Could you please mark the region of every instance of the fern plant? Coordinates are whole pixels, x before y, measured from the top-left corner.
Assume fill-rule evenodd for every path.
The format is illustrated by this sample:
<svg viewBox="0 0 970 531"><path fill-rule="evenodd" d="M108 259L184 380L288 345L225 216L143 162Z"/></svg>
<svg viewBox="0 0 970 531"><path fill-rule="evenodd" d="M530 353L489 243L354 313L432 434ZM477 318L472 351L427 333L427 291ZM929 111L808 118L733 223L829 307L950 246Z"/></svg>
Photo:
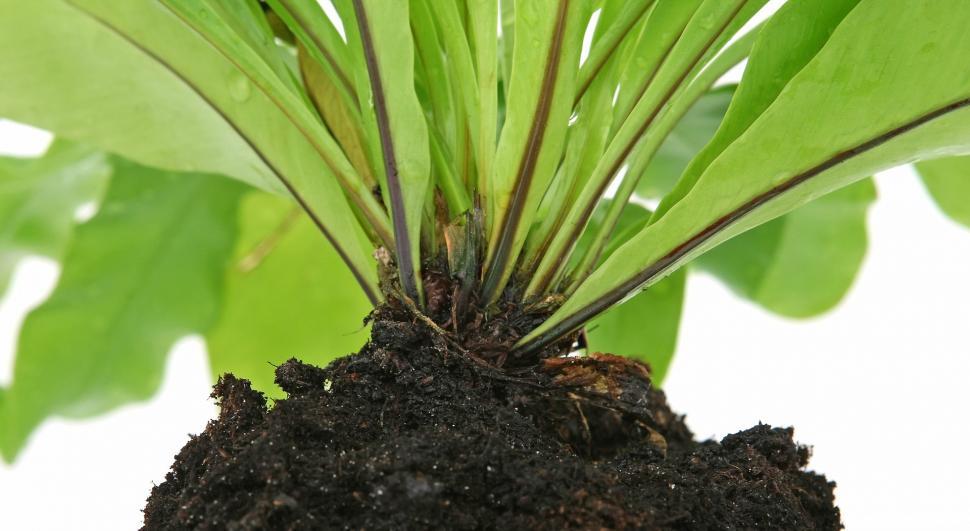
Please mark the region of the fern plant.
<svg viewBox="0 0 970 531"><path fill-rule="evenodd" d="M847 290L865 252L865 211L875 196L870 174L923 158L926 183L953 217L967 224L968 158L940 158L967 153L970 143L970 5L961 0L791 0L760 23L752 21L768 0L334 0L332 4L306 0L1 0L0 10L0 116L42 127L61 137L41 160L5 160L3 277L21 255L41 253L64 261L64 271L50 300L29 315L21 333L13 383L0 397L0 448L9 459L21 448L29 432L48 415L86 416L150 394L158 387L165 352L179 336L205 333L215 368L268 379L267 357L350 351L362 339L345 335L372 306L399 304L470 356L498 368L521 366L580 347L644 357L660 380L673 353L688 262L713 273L742 295L784 315L808 316L831 308ZM717 85L727 71L747 60L739 86ZM97 202L95 218L82 224L73 218L76 206Z"/></svg>

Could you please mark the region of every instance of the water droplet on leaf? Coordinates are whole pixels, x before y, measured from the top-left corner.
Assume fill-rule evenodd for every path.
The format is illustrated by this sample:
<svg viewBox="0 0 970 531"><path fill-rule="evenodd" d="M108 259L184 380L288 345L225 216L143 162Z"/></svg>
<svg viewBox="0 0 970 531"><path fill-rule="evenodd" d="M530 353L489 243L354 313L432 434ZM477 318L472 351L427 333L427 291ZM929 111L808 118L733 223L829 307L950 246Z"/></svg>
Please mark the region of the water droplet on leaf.
<svg viewBox="0 0 970 531"><path fill-rule="evenodd" d="M235 74L231 76L229 83L229 91L232 98L238 102L244 102L251 96L251 86L249 81L243 76L239 74Z"/></svg>

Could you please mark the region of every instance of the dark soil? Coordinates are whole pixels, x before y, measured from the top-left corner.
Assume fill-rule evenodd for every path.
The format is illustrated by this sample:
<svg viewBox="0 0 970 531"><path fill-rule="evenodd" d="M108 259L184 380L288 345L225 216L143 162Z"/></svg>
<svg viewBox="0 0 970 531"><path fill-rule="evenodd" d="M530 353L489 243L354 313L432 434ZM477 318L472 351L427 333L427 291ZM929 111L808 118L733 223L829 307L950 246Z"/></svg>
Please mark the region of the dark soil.
<svg viewBox="0 0 970 531"><path fill-rule="evenodd" d="M681 417L671 411L662 392L650 386L646 366L607 354L578 358L548 357L529 367L501 368L473 356L411 313L385 307L375 316L371 342L360 352L319 369L293 360L277 368L277 381L289 396L271 405L245 381L226 374L212 394L221 404L221 415L182 449L164 483L154 488L145 511L145 529L263 530L356 529L841 529L840 514L833 501L834 483L805 470L810 450L793 442L791 430L761 424L716 441L696 442Z"/></svg>

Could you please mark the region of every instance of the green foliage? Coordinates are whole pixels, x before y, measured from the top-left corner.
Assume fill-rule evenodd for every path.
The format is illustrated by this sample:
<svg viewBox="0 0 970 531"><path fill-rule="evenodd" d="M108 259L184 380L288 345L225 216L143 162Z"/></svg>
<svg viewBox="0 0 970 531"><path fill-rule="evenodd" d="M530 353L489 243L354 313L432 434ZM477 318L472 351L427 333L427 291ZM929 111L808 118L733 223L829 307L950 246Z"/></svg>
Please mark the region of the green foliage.
<svg viewBox="0 0 970 531"><path fill-rule="evenodd" d="M379 0L353 0L354 12L364 52L364 58L372 92L372 109L378 126L379 138L371 140L375 145L379 144L383 155L386 180L384 184L393 222L395 246L400 277L405 294L413 298L419 298L420 276L420 252L421 226L425 202L429 194L430 181L430 159L428 131L414 87L414 48L408 18L409 9L405 2L383 2Z"/></svg>
<svg viewBox="0 0 970 531"><path fill-rule="evenodd" d="M10 459L19 451L31 430L50 414L75 417L100 413L124 403L151 397L161 382L165 356L177 338L204 331L215 321L222 292L222 274L235 240L237 209L243 186L218 177L199 175L193 179L116 160L111 181L98 213L88 222L78 226L65 256L63 271L51 298L30 313L21 329L12 384L3 397L0 444L3 456Z"/></svg>
<svg viewBox="0 0 970 531"><path fill-rule="evenodd" d="M283 191L259 157L207 101L165 67L94 17L63 0L39 0L27 2L1 0L0 5L0 50L4 50L0 70L0 116L46 128L62 137L81 141L147 165L176 170L222 173L266 189ZM228 79L219 79L222 92L228 92Z"/></svg>
<svg viewBox="0 0 970 531"><path fill-rule="evenodd" d="M68 240L78 208L98 200L110 170L102 153L65 142L54 142L43 157L38 159L0 158L0 248L0 297L4 293L17 262L26 255L38 255L59 259Z"/></svg>
<svg viewBox="0 0 970 531"><path fill-rule="evenodd" d="M674 187L692 159L711 139L724 119L726 111L734 96L734 87L729 86L713 90L703 95L687 112L677 125L665 139L643 174L635 192L641 198L658 199L665 197Z"/></svg>
<svg viewBox="0 0 970 531"><path fill-rule="evenodd" d="M515 40L531 44L516 48L512 59L510 93L505 115L505 124L496 150L495 167L489 191L489 243L483 285L484 296L489 303L496 301L513 273L513 267L524 244L543 193L549 186L562 156L577 70L568 66L578 63L582 39L582 28L589 15L583 2L556 1L547 3L527 2L516 5Z"/></svg>
<svg viewBox="0 0 970 531"><path fill-rule="evenodd" d="M785 4L777 17L773 17L762 32L752 50L742 83L732 100L727 116L713 138L691 162L674 189L664 197L656 215L661 216L692 189L703 171L767 109L790 80L815 56L844 17L857 2L853 0L827 0L819 2L798 1Z"/></svg>
<svg viewBox="0 0 970 531"><path fill-rule="evenodd" d="M955 221L970 227L970 157L964 156L931 160L918 163L916 167L922 178L924 184L933 198L944 212Z"/></svg>
<svg viewBox="0 0 970 531"><path fill-rule="evenodd" d="M790 213L751 230L713 249L699 258L696 264L725 281L735 292L773 312L790 317L810 317L829 310L838 303L849 289L862 264L867 245L866 214L869 206L875 199L875 187L870 180L864 180L824 196L801 207Z"/></svg>
<svg viewBox="0 0 970 531"><path fill-rule="evenodd" d="M374 274L362 230L336 178L346 174L347 192L359 198L360 210L373 213L371 226L382 229L381 217L371 195L348 176L354 172L322 124L318 123L291 81L281 77L265 60L266 50L252 48L211 6L234 2L205 2L196 10L184 2L90 0L21 2L3 0L0 9L5 15L0 23L0 45L9 50L31 49L31 54L15 53L3 61L0 77L16 81L0 89L0 114L50 129L63 136L91 143L143 163L171 169L220 173L298 197L371 291L376 293Z"/></svg>
<svg viewBox="0 0 970 531"><path fill-rule="evenodd" d="M888 9L883 2L861 2L842 22L819 52L795 75L769 107L703 171L687 195L656 220L618 250L587 279L551 318L522 341L525 348L536 349L620 301L628 292L646 287L713 246L875 171L941 152L962 153L970 146L970 71L963 68L970 35L958 29L970 22L970 6L959 2L899 3ZM769 35L770 23L760 38Z"/></svg>
<svg viewBox="0 0 970 531"><path fill-rule="evenodd" d="M473 300L488 315L498 299L553 305L556 313L517 343L516 354L527 355L585 327L590 347L647 359L661 380L674 351L689 262L715 275L742 296L782 315L804 317L828 310L845 295L862 262L866 248L865 215L876 194L868 177L879 170L926 158L917 168L944 212L968 225L968 158L945 158L970 152L969 4L962 0L790 0L764 22L741 34L766 0L462 0L334 0L339 25L314 0L0 0L0 115L51 130L63 140L38 160L0 160L0 289L21 256L37 254L63 260L63 275L51 299L29 315L21 333L13 384L0 393L0 447L8 459L21 447L30 430L49 415L85 416L149 396L158 385L165 353L176 339L191 332L206 336L214 369L238 372L272 393L271 364L295 356L319 363L359 347L366 334L360 319L385 297L403 298L415 312L424 306L422 267L446 257L463 297L456 316ZM725 70L748 59L740 86L713 88ZM75 228L76 208L101 201L96 218ZM589 56L580 62L583 36L589 36Z"/></svg>

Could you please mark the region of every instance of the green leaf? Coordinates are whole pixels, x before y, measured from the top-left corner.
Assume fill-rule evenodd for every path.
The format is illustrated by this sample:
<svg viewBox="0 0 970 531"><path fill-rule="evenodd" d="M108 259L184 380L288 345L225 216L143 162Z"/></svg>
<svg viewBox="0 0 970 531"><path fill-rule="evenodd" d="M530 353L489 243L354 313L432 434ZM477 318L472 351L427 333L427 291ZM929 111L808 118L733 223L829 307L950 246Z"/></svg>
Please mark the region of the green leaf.
<svg viewBox="0 0 970 531"><path fill-rule="evenodd" d="M268 3L316 61L321 69L325 72L343 97L355 97L356 91L349 50L333 23L327 16L319 3L313 0L268 0Z"/></svg>
<svg viewBox="0 0 970 531"><path fill-rule="evenodd" d="M944 213L957 222L970 227L970 156L944 158L926 161L916 164L916 168L930 194Z"/></svg>
<svg viewBox="0 0 970 531"><path fill-rule="evenodd" d="M282 188L266 165L214 108L167 69L98 21L64 0L0 0L0 106L0 115L47 129L62 137L81 141L149 165L176 170L213 172L233 176L260 187L282 193Z"/></svg>
<svg viewBox="0 0 970 531"><path fill-rule="evenodd" d="M19 452L31 431L49 416L81 417L101 413L123 404L149 398L161 383L165 356L177 338L205 331L215 320L222 289L223 275L236 235L237 206L244 186L216 176L171 174L116 159L111 183L97 216L77 228L64 262L63 271L52 297L28 315L20 334L12 382L0 410L0 450L8 461Z"/></svg>
<svg viewBox="0 0 970 531"><path fill-rule="evenodd" d="M698 265L714 273L739 294L775 312L794 317L807 317L826 311L835 305L849 289L865 255L866 243L865 217L868 206L875 197L874 185L867 181L819 199L790 214L743 234L700 258ZM731 92L719 94L716 90L699 100L664 143L637 189L637 194L652 198L664 197L672 189L683 171L689 171L678 186L688 189L697 176L728 144L739 136L774 100L783 87L818 51L856 2L838 1L790 2L770 21L752 52L745 74L745 85L731 100ZM665 207L684 192L677 191L664 199ZM701 155L688 164L703 149Z"/></svg>
<svg viewBox="0 0 970 531"><path fill-rule="evenodd" d="M620 74L620 85L626 88L617 93L616 104L617 116L627 117L653 80L667 56L683 34L685 28L701 4L703 0L658 0L656 4L649 12L646 20L633 45L628 63ZM619 119L613 128L617 130L622 123Z"/></svg>
<svg viewBox="0 0 970 531"><path fill-rule="evenodd" d="M558 0L553 2L523 2L515 5L515 42L520 44L514 48L511 82L504 123L496 153L490 185L490 228L486 270L483 285L483 298L491 303L500 295L511 275L541 200L551 181L561 160L574 93L583 34L588 16L588 2Z"/></svg>
<svg viewBox="0 0 970 531"><path fill-rule="evenodd" d="M745 43L752 40L747 36L740 39L719 57L725 59L717 64L710 65L703 76L694 80L688 90L663 115L657 123L657 131L629 162L613 198L613 203L600 224L588 250L574 249L572 259L576 264L565 277L569 280L565 291L570 292L587 277L600 261L606 247L615 247L616 241L613 237L624 209L634 197L637 187L641 186L644 176L653 180L652 189L645 187L648 193L655 192L660 196L674 184L674 178L705 140L712 135L733 93L733 86L722 87L712 91L706 90L722 73L726 65L735 63L735 57L740 57L748 47ZM678 156L682 160L679 168L665 168L660 172L677 172L647 175L651 165L655 160L672 165ZM688 144L697 137L701 137L700 142L693 145Z"/></svg>
<svg viewBox="0 0 970 531"><path fill-rule="evenodd" d="M354 0L331 0L343 27L345 36L349 73L352 77L361 116L362 125L367 142L365 144L368 149L368 157L379 181L382 193L382 199L386 208L390 211L390 202L384 161L382 151L382 144L377 120L374 95L372 90L368 65L355 12ZM311 3L315 0L300 0L306 3Z"/></svg>
<svg viewBox="0 0 970 531"><path fill-rule="evenodd" d="M514 50L514 40L515 0L499 0L499 28L498 48L497 52L499 65L499 72L502 89L500 96L501 101L507 102L509 98L509 83L511 76L512 58ZM501 118L500 123L505 120ZM500 113L500 117L505 115Z"/></svg>
<svg viewBox="0 0 970 531"><path fill-rule="evenodd" d="M456 104L453 98L449 75L447 57L442 51L443 47L431 3L426 0L410 0L410 14L416 53L416 62L419 67L418 78L422 86L421 96L434 127L444 153L448 154L448 162L454 173L457 169L455 144L458 140Z"/></svg>
<svg viewBox="0 0 970 531"><path fill-rule="evenodd" d="M735 237L701 256L695 264L726 282L736 293L776 313L791 317L812 317L833 308L849 290L862 265L867 246L866 214L876 195L875 186L870 178L821 197L783 216Z"/></svg>
<svg viewBox="0 0 970 531"><path fill-rule="evenodd" d="M471 154L468 148L468 133L460 103L453 93L447 55L443 51L432 3L425 0L411 0L410 5L411 24L414 35L417 67L416 82L419 87L418 93L428 117L432 166L435 183L446 199L451 217L456 217L472 207L468 192L472 188L471 183L465 181L471 176L469 164ZM494 142L490 149L494 150Z"/></svg>
<svg viewBox="0 0 970 531"><path fill-rule="evenodd" d="M318 62L314 60L305 53L305 49L300 47L298 60L301 72L309 97L362 180L370 188L379 186L373 174L367 152L367 148L356 102L340 94L341 90L325 72Z"/></svg>
<svg viewBox="0 0 970 531"><path fill-rule="evenodd" d="M639 232L649 220L652 212L637 203L632 202L624 204L615 225L613 234L608 247L603 253L601 258L608 256L617 248ZM573 257L584 255L593 242L594 237L597 233L600 225L605 222L608 211L612 208L613 199L607 199L600 202L591 218L590 226L584 233L576 245L576 253Z"/></svg>
<svg viewBox="0 0 970 531"><path fill-rule="evenodd" d="M664 141L647 167L636 188L635 195L651 199L661 198L672 189L692 158L711 140L723 120L734 93L734 86L724 86L705 93L685 114Z"/></svg>
<svg viewBox="0 0 970 531"><path fill-rule="evenodd" d="M58 140L54 142L41 158L33 159L0 158L0 297L4 293L14 268L22 257L34 254L59 260L74 227L76 210L81 206L99 200L110 170L102 153L70 143Z"/></svg>
<svg viewBox="0 0 970 531"><path fill-rule="evenodd" d="M261 59L274 73L279 80L291 90L299 94L300 87L296 73L288 59L289 52L276 44L274 32L266 18L259 0L195 0L196 7L204 3L211 11L205 11L209 15L216 15L212 20L218 20L227 29L231 30L232 35L241 41ZM163 0L171 4L178 3L178 0Z"/></svg>
<svg viewBox="0 0 970 531"><path fill-rule="evenodd" d="M372 145L366 142L365 124L360 111L360 97L370 97L369 86L365 94L358 94L357 70L349 47L319 3L313 0L269 0L269 4L299 41L299 64L311 99L367 186L371 189L379 184L375 172L377 158Z"/></svg>
<svg viewBox="0 0 970 531"><path fill-rule="evenodd" d="M634 358L649 364L651 368L651 379L655 385L660 385L665 377L676 348L685 291L686 272L681 270L624 303L611 309L590 323L587 329L588 349L593 352L605 352Z"/></svg>
<svg viewBox="0 0 970 531"><path fill-rule="evenodd" d="M243 199L240 209L240 232L232 264L228 270L221 314L217 325L206 335L211 366L216 376L228 371L252 381L256 388L273 396L283 396L274 384L274 366L292 357L321 366L335 358L358 350L367 339L367 330L362 321L372 307L353 281L353 276L333 250L305 217L289 203L264 193L251 193Z"/></svg>
<svg viewBox="0 0 970 531"><path fill-rule="evenodd" d="M412 3L424 3L423 8L433 15L439 32L441 46L435 52L442 55L448 70L448 77L439 81L447 88L451 89L456 112L455 136L450 144L451 150L455 156L459 173L470 190L477 187L477 179L474 174L476 163L476 156L484 146L480 141L481 122L479 111L480 107L477 76L471 50L463 20L465 14L458 2L437 2L426 0L412 0ZM489 149L495 151L494 141L489 144Z"/></svg>
<svg viewBox="0 0 970 531"><path fill-rule="evenodd" d="M643 136L657 120L666 105L684 92L689 83L684 83L702 70L706 57L713 56L735 31L764 4L766 0L705 0L697 9L679 37L657 68L654 78L650 78L644 91L628 115L620 114L624 119L590 180L598 187L604 187L618 171L631 152L635 151Z"/></svg>
<svg viewBox="0 0 970 531"><path fill-rule="evenodd" d="M621 213L620 205L625 205L634 197L634 193L644 177L658 177L646 175L650 165L656 160L668 162L658 156L681 155L683 163L674 169L666 168L671 174L662 182L655 182L653 187L658 197L666 193L675 183L674 176L679 174L690 158L713 133L721 119L734 90L732 85L711 90L712 86L731 68L747 58L764 23L759 23L716 55L659 116L653 128L653 132L647 134L625 165L625 172L614 195L614 204L612 210L608 212L593 245L570 275L569 291L588 276L607 245ZM696 141L694 128L699 128L704 141L691 145L687 142ZM677 136L678 127L691 128L684 139ZM665 146L676 151L672 154L662 151ZM721 101L723 105L711 105L709 100ZM708 117L704 122L697 119L699 115Z"/></svg>
<svg viewBox="0 0 970 531"><path fill-rule="evenodd" d="M772 104L708 166L687 195L610 257L547 322L522 341L525 350L534 349L578 327L628 294L653 283L717 244L823 195L885 169L918 159L970 152L970 75L965 50L970 48L970 4L956 0L917 3L900 0L863 0L841 23L818 54L792 78Z"/></svg>
<svg viewBox="0 0 970 531"><path fill-rule="evenodd" d="M478 176L478 188L480 197L487 197L487 183L492 170L493 160L497 139L498 105L498 33L496 24L499 14L498 0L470 0L467 5L470 22L469 27L470 41L474 55L478 93L478 107L475 111L478 116L479 129L477 135L479 141L476 157Z"/></svg>
<svg viewBox="0 0 970 531"><path fill-rule="evenodd" d="M430 151L427 124L415 90L414 69L414 44L409 24L409 7L407 2L385 2L381 0L353 0L354 12L367 67L373 99L373 108L379 130L393 227L397 264L403 289L411 298L418 298L420 291L420 246L422 217L426 200L429 196L431 181Z"/></svg>
<svg viewBox="0 0 970 531"><path fill-rule="evenodd" d="M866 180L820 198L788 214L730 240L699 258L695 263L724 281L738 294L774 312L791 317L810 317L831 309L848 291L861 266L867 247L866 212L876 196L873 182ZM725 87L708 93L687 113L664 143L651 163L636 192L650 198L663 197L674 185L691 160L713 137L731 101L733 87Z"/></svg>
<svg viewBox="0 0 970 531"><path fill-rule="evenodd" d="M575 123L569 124L563 158L556 174L537 209L536 221L527 238L520 266L525 271L533 270L558 232L582 188L606 146L614 117L613 101L617 87L617 75L626 57L622 50L618 50L607 64L600 67L599 73L590 79L590 84L579 99ZM596 28L596 32L623 8L622 2L612 2L605 5Z"/></svg>

